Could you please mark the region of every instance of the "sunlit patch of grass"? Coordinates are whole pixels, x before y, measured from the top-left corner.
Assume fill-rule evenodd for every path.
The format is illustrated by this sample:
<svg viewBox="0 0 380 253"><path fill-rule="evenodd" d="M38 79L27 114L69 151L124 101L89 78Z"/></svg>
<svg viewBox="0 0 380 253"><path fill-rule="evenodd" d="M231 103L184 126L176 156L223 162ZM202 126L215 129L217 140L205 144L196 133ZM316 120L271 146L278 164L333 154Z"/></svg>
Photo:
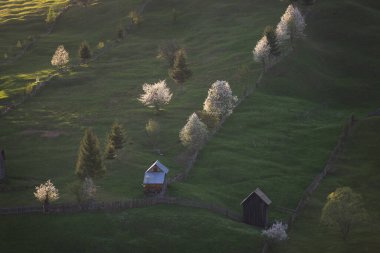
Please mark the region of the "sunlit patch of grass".
<svg viewBox="0 0 380 253"><path fill-rule="evenodd" d="M1 90L0 91L0 99L4 99L8 97L7 93L5 91Z"/></svg>
<svg viewBox="0 0 380 253"><path fill-rule="evenodd" d="M23 73L12 75L8 75L0 77L0 88L2 89L0 93L0 99L12 99L13 96L15 96L30 92L35 84L36 85L38 81L43 81L47 79L53 72L54 74L54 69L45 69L34 72L28 73Z"/></svg>
<svg viewBox="0 0 380 253"><path fill-rule="evenodd" d="M12 21L24 21L27 17L31 16L35 16L44 15L49 7L54 6L60 6L66 4L69 0L10 0L6 1L0 1L0 10L1 8L0 17L0 24L5 23Z"/></svg>

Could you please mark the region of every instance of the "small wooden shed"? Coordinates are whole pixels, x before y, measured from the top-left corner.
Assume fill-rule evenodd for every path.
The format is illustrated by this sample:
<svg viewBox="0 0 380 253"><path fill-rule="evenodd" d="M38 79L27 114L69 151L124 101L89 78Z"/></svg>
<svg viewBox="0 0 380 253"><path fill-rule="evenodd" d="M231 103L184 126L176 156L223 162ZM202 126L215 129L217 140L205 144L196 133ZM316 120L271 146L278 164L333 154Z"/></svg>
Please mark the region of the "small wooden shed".
<svg viewBox="0 0 380 253"><path fill-rule="evenodd" d="M243 210L243 221L248 224L260 227L266 227L268 223L268 210L269 206L272 202L264 192L259 188L258 188L247 196L241 203Z"/></svg>
<svg viewBox="0 0 380 253"><path fill-rule="evenodd" d="M166 175L169 171L169 169L157 160L147 169L144 175L143 185L145 194L146 193L159 193L166 188Z"/></svg>
<svg viewBox="0 0 380 253"><path fill-rule="evenodd" d="M0 150L0 180L4 179L5 177L5 152L4 150Z"/></svg>

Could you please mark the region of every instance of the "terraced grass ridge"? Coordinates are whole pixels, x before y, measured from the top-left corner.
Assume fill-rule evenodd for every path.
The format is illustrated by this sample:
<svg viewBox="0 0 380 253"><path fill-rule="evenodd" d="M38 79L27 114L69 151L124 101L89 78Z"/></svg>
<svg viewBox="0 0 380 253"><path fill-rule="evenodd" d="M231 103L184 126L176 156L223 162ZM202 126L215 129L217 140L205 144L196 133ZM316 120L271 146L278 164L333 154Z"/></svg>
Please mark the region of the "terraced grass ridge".
<svg viewBox="0 0 380 253"><path fill-rule="evenodd" d="M164 0L150 2L143 13L144 21L140 27L131 31L126 38L90 64L73 68L67 73L55 78L34 97L0 119L0 148L6 149L8 179L4 184L13 191L0 192L0 206L36 205L33 194L34 186L50 178L61 192L59 203L76 201L71 187L77 180L74 169L80 140L86 127L91 127L103 143L114 119L123 124L128 136L126 147L119 152L116 160L106 162L107 172L104 178L94 180L98 187L97 201L110 201L144 197L141 185L144 172L152 162L158 159L170 169L169 177L183 170L181 155L184 150L177 135L190 114L201 109L209 87L215 80L227 80L238 97L242 96L247 87L254 85L261 72L261 66L253 62L251 51L260 38L266 25L276 25L287 6L287 2L276 0L229 0L187 1ZM273 206L294 208L307 185L322 168L337 140L346 119L353 113L361 119L379 107L380 90L376 70L380 60L376 57L379 25L379 4L372 0L319 0L312 8L307 17L306 39L298 42L295 50L265 74L261 85L253 95L244 100L200 153L188 179L169 186L167 195L210 202L239 211L241 200L258 186L273 200ZM0 247L5 252L161 252L261 252L262 240L259 229L231 221L203 210L170 206L158 206L115 213L59 215L2 216L0 224ZM53 70L50 60L57 46L63 44L70 54L71 62L78 62L77 50L82 40L87 40L94 52L99 43L116 39L118 25L128 23L128 13L143 3L138 0L95 1L90 7L74 6L60 18L52 34L42 37L18 62L0 68L0 107L17 100L24 93L26 86L38 77L42 80ZM34 14L23 15L23 10L15 12L15 21L0 20L0 57L9 47L30 34L39 34L46 29L45 21L47 2ZM156 59L158 45L173 38L186 49L193 77L185 83L183 95L169 77L167 64ZM165 78L174 94L171 103L158 114L142 105L137 99L142 92L141 84L155 82ZM310 237L304 233L302 218L285 246L271 251L303 252L317 230L311 227ZM145 125L150 118L158 121L161 127L158 147L163 155L156 153L145 133ZM285 220L288 215L271 208L270 220ZM361 153L368 150L361 145L351 145L351 153ZM173 25L173 7L178 11L178 21ZM369 131L366 140L375 139L376 131ZM375 252L377 244L369 245L366 252ZM318 193L318 209L325 197ZM353 250L360 251L362 244L352 244ZM27 1L36 7L44 1ZM356 238L360 241L367 233L358 233ZM328 248L331 241L326 239L323 247ZM357 127L358 135L367 128ZM369 191L377 192L376 187L368 186ZM373 130L380 122L373 120ZM317 209L311 218L316 221ZM343 253L347 246L338 246ZM357 183L366 183L364 177Z"/></svg>

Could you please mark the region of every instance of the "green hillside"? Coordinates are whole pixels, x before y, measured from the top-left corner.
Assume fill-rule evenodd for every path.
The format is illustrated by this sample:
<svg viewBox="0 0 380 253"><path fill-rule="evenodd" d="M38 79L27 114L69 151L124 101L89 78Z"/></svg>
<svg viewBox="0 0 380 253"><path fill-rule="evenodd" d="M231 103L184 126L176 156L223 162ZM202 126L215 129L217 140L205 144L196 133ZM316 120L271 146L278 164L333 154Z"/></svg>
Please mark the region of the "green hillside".
<svg viewBox="0 0 380 253"><path fill-rule="evenodd" d="M380 119L377 117L363 120L357 125L349 142L344 152L340 156L334 167L335 171L325 179L321 186L312 198L309 205L296 223L290 234L290 238L289 243L280 248L275 252L302 252L306 250L310 252L375 252L380 248L380 243L377 239L380 233L379 226L379 168L380 162L378 154L380 141L378 133ZM368 212L369 216L367 222L360 226L354 226L349 234L347 242L342 241L340 233L336 230L327 228L320 225L320 221L321 211L326 200L327 195L332 192L337 188L344 186L348 186L362 195L364 201L364 205Z"/></svg>
<svg viewBox="0 0 380 253"><path fill-rule="evenodd" d="M118 25L128 25L128 13L144 3L137 0L93 1L89 7L72 6L58 21L51 34L42 36L25 55L13 63L0 66L0 107L20 100L27 86L38 78L42 81L55 70L49 63L57 46L63 44L69 52L71 64L75 65L69 72L56 77L35 96L0 118L0 148L6 149L8 180L1 184L13 190L0 192L0 207L37 204L32 193L34 186L50 178L60 191L59 203L76 200L71 189L77 179L74 170L80 140L86 127L92 128L103 144L111 125L116 119L123 124L128 136L126 147L119 152L116 160L106 162L107 172L104 178L94 180L98 187L97 201L108 201L144 197L141 185L144 172L157 158L170 169L169 177L183 170L181 156L184 151L177 135L191 112L201 110L210 85L217 80L228 80L235 95L241 98L246 88L254 85L261 72L261 65L253 62L251 52L267 25L276 25L287 6L286 1L266 0L151 1L143 12L143 24L129 32L125 40L116 42ZM275 211L275 207L295 208L305 188L321 170L335 145L346 119L352 114L362 118L379 107L380 89L377 76L380 6L373 0L319 0L307 14L306 39L297 42L295 50L265 74L260 87L239 106L201 151L188 179L169 186L167 195L216 203L240 212L240 201L258 186L273 200L270 219L286 219L288 214ZM116 213L63 215L4 216L0 225L0 246L8 252L30 251L43 252L118 252L127 250L131 252L229 252L261 252L262 240L259 230L202 210L164 206L158 206ZM50 1L19 1L12 11L9 2L0 4L5 10L0 16L0 57L20 40L47 32L44 22ZM305 213L290 235L290 240L278 251L303 252L316 235L320 208L327 193L339 182L351 184L354 176L365 182L368 175L352 173L345 178L338 170L333 179L328 178ZM159 44L174 39L186 49L193 77L185 84L183 95L168 75L168 65L156 58ZM156 82L165 78L174 94L171 102L158 114L142 105L137 99L142 92L142 84ZM375 143L380 121L371 119L358 126L353 140L363 145L350 145L347 153L354 158L343 162L354 171L356 154L366 153L371 142ZM158 147L162 155L154 151L144 130L149 118L158 121L161 127ZM87 65L78 66L78 47L83 40L88 41L94 54L101 56ZM377 231L367 239L363 239L369 232L355 234L358 243L349 244L359 250L362 242L373 242ZM372 204L378 189L369 184L367 201ZM326 250L333 242L324 236L317 238L326 241L314 249ZM348 246L334 244L333 249L343 252ZM173 7L178 11L178 21L173 24ZM99 42L106 43L106 49L96 49ZM374 252L376 245L371 243L366 252ZM356 158L372 160L374 156ZM373 218L379 215L374 207Z"/></svg>

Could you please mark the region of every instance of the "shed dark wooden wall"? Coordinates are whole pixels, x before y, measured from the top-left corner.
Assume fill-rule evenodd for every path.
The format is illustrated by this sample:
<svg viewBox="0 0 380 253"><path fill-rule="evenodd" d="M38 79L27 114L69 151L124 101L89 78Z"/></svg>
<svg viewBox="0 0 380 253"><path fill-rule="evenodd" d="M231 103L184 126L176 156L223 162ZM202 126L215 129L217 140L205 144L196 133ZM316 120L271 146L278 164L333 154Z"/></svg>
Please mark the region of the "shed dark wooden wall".
<svg viewBox="0 0 380 253"><path fill-rule="evenodd" d="M245 223L256 226L262 227L266 227L266 226L268 222L268 205L261 200L256 194L253 194L252 196L243 203L243 219Z"/></svg>

